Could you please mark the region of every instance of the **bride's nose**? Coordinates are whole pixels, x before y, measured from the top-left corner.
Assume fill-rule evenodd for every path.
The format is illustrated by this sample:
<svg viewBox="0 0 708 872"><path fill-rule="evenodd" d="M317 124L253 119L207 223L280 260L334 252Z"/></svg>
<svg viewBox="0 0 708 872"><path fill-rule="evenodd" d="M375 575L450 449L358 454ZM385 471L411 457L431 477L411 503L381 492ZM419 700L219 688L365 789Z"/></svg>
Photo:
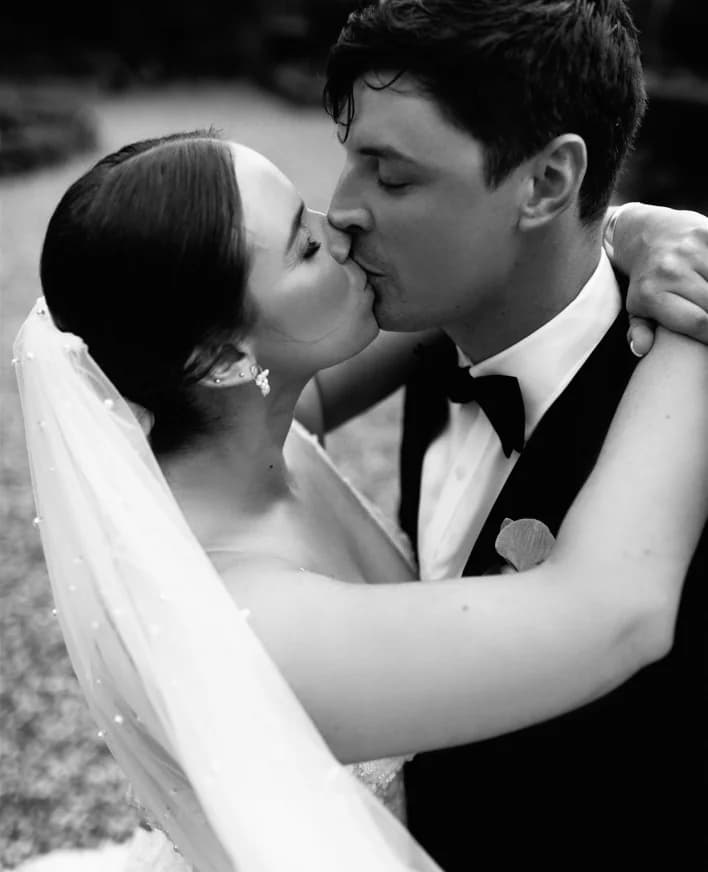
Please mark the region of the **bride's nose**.
<svg viewBox="0 0 708 872"><path fill-rule="evenodd" d="M332 257L339 263L343 263L349 258L352 240L350 236L332 225L325 214L320 212L314 212L321 219L324 238L328 249Z"/></svg>

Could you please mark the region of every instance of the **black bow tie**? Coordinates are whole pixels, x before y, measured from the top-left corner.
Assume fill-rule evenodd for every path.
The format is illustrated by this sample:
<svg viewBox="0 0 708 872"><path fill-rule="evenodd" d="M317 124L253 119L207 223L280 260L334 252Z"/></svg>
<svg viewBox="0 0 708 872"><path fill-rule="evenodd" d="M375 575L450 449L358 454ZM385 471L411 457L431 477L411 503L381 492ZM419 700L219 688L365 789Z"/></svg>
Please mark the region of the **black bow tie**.
<svg viewBox="0 0 708 872"><path fill-rule="evenodd" d="M448 370L445 387L448 398L453 402L464 404L475 400L485 413L499 436L504 454L509 457L513 449L519 452L524 448L525 434L525 413L523 399L518 381L515 377L502 375L492 375L476 377L471 376L467 367L456 366Z"/></svg>

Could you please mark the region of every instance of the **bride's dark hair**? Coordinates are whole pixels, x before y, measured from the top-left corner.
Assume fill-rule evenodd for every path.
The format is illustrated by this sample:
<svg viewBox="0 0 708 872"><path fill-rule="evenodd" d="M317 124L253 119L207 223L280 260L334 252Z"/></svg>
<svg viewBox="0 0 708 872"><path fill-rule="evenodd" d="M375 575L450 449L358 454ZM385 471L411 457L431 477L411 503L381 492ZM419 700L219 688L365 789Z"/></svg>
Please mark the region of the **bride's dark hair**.
<svg viewBox="0 0 708 872"><path fill-rule="evenodd" d="M133 143L102 159L69 188L50 219L41 256L41 280L47 303L58 328L80 335L88 345L89 352L123 396L151 410L156 418L150 440L156 453L178 450L210 425L194 399L194 384L210 370L222 346L246 327L249 317L244 296L248 266L242 222L242 205L229 146L212 130L201 130Z"/></svg>

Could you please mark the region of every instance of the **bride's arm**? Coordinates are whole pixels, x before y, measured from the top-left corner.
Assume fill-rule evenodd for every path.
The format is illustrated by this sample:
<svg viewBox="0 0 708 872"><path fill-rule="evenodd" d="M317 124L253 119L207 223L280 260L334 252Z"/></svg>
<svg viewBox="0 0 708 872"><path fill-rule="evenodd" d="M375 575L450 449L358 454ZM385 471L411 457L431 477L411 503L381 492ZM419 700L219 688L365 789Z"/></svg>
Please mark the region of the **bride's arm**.
<svg viewBox="0 0 708 872"><path fill-rule="evenodd" d="M564 521L552 556L541 566L525 573L430 583L352 585L309 574L259 567L236 566L226 579L241 605L252 609L251 623L338 757L345 762L456 745L509 731L572 709L612 689L643 666L669 651L682 583L708 511L708 348L681 337L660 332L653 352L639 364L617 412L597 464Z"/></svg>

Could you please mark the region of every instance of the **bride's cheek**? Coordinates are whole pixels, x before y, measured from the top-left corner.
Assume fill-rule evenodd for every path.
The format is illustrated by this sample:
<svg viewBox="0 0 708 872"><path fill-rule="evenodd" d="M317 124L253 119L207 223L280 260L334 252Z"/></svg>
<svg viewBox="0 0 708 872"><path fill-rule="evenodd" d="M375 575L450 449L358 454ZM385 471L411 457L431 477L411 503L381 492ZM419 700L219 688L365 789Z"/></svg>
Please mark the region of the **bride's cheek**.
<svg viewBox="0 0 708 872"><path fill-rule="evenodd" d="M307 343L315 342L330 334L347 316L346 295L342 293L341 282L338 288L326 288L320 287L302 295L296 295L289 301L287 315L281 321L292 340Z"/></svg>

